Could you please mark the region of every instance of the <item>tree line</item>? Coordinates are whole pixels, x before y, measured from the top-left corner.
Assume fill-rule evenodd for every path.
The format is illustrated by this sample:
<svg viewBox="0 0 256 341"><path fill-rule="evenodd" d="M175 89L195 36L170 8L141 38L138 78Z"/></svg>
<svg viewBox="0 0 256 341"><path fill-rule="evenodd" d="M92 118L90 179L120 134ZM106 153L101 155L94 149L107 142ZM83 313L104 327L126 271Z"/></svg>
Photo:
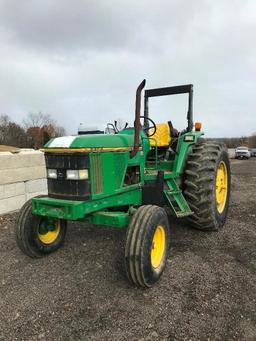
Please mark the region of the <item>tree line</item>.
<svg viewBox="0 0 256 341"><path fill-rule="evenodd" d="M42 148L44 144L52 138L66 135L65 129L61 126L57 125L56 121L50 116L52 115L40 113L29 113L23 121L21 125L11 120L8 115L0 115L0 145L4 145L17 147L22 148L32 148L37 149Z"/></svg>
<svg viewBox="0 0 256 341"><path fill-rule="evenodd" d="M236 137L226 138L215 138L211 139L211 138L206 139L210 141L213 140L225 143L228 148L235 148L239 146L244 146L250 148L256 148L256 132L249 136Z"/></svg>
<svg viewBox="0 0 256 341"><path fill-rule="evenodd" d="M37 149L42 148L44 144L52 138L66 135L65 129L61 126L58 125L51 115L40 113L29 113L21 124L12 121L8 115L0 115L0 145L12 146L22 148L32 148ZM248 137L243 136L241 137L206 139L209 140L216 140L220 142L224 142L228 148L235 148L239 146L246 146L250 148L256 148L256 132Z"/></svg>

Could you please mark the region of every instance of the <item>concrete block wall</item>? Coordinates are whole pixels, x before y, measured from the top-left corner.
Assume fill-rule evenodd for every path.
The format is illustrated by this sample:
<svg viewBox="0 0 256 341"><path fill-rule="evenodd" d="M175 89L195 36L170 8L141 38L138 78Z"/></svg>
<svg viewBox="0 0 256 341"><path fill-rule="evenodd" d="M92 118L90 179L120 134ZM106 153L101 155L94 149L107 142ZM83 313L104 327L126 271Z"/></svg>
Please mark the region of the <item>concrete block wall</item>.
<svg viewBox="0 0 256 341"><path fill-rule="evenodd" d="M42 194L47 194L47 186L45 166L44 155L41 151L27 150L22 150L18 153L0 152L0 215L3 214L12 212L21 208L21 207L26 201L35 196Z"/></svg>

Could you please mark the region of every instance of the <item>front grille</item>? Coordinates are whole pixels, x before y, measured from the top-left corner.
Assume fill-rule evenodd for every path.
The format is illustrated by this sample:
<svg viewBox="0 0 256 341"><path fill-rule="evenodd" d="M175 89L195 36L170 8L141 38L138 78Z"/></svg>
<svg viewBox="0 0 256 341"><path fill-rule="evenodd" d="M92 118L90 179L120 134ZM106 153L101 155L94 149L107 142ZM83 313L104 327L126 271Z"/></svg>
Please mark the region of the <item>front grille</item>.
<svg viewBox="0 0 256 341"><path fill-rule="evenodd" d="M45 155L46 165L47 168L60 169L84 169L89 168L89 157L87 153L47 153L46 151Z"/></svg>
<svg viewBox="0 0 256 341"><path fill-rule="evenodd" d="M91 157L92 165L93 180L92 181L92 190L94 194L97 194L102 193L103 189L102 176L102 163L101 154L97 153L93 153Z"/></svg>
<svg viewBox="0 0 256 341"><path fill-rule="evenodd" d="M78 169L89 169L89 157L87 153L45 153L46 168L51 169L57 169L57 179L47 179L48 185L48 196L54 198L66 199L71 200L88 200L90 196L90 187L89 180L66 180L66 170L71 169L75 170Z"/></svg>

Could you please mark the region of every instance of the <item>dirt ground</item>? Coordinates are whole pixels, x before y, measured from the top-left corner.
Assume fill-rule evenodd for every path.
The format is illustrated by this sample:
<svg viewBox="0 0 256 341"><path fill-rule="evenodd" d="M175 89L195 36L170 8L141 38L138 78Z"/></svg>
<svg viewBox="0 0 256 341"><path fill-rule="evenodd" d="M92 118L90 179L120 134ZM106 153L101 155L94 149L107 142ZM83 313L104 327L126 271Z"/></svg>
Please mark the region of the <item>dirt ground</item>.
<svg viewBox="0 0 256 341"><path fill-rule="evenodd" d="M175 222L171 225L172 243L167 268L159 284L148 290L135 289L126 281L123 263L123 250L124 232L105 228L95 228L75 223L70 224L64 247L54 254L38 260L29 259L16 247L13 234L15 215L0 217L0 340L149 340L256 340L256 158L246 161L232 161L232 199L227 224L219 233L206 233L189 228L184 224Z"/></svg>

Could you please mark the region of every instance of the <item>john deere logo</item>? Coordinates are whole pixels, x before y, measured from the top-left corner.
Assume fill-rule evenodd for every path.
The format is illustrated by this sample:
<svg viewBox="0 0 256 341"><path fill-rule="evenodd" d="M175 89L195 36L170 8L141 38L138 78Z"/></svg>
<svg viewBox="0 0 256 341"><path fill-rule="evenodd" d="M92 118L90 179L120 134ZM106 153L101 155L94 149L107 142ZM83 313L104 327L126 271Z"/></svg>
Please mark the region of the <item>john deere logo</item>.
<svg viewBox="0 0 256 341"><path fill-rule="evenodd" d="M63 179L65 178L65 170L64 170L61 169L57 171L57 178L62 180Z"/></svg>

